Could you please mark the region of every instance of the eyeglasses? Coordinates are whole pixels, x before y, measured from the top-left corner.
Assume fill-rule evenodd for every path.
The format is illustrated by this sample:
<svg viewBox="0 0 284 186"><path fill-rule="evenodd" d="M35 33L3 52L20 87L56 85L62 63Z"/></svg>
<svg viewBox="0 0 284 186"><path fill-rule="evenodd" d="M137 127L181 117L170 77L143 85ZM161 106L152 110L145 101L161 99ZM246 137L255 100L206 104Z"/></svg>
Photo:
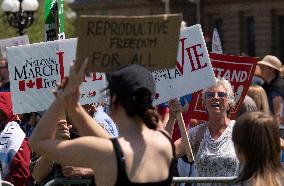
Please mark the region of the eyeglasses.
<svg viewBox="0 0 284 186"><path fill-rule="evenodd" d="M223 92L206 92L205 94L205 98L208 99L209 99L215 98L216 93L218 98L222 98L223 99L227 97L227 93Z"/></svg>

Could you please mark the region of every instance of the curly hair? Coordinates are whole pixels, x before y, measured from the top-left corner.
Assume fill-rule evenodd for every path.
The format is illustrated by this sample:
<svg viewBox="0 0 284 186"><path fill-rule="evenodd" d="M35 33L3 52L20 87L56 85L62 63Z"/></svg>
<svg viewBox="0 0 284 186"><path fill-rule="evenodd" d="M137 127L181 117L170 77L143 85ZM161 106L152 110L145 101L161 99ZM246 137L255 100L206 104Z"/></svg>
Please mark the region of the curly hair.
<svg viewBox="0 0 284 186"><path fill-rule="evenodd" d="M220 86L224 87L227 91L229 108L230 108L228 111L228 116L230 113L232 107L233 108L234 107L236 103L235 102L235 98L233 89L231 83L229 81L222 77L223 78L218 77L217 79L215 76L215 84L210 87L215 86ZM204 89L203 88L202 95L203 105L205 105L205 101L206 101L205 97L205 93L206 93L209 87L208 87Z"/></svg>

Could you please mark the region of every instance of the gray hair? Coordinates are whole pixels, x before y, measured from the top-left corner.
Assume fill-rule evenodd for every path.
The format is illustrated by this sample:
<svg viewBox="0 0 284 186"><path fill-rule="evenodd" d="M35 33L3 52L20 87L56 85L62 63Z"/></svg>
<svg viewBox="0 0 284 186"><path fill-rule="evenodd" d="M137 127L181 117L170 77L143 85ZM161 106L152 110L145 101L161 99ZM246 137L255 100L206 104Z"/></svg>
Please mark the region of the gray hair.
<svg viewBox="0 0 284 186"><path fill-rule="evenodd" d="M215 76L215 84L210 87L215 86L221 86L225 88L227 90L228 100L229 107L231 108L235 106L235 100L234 93L231 83L229 81L222 77L223 78L218 77L217 79ZM203 105L205 105L205 94L207 91L209 87L208 87L204 89L203 88L202 95Z"/></svg>

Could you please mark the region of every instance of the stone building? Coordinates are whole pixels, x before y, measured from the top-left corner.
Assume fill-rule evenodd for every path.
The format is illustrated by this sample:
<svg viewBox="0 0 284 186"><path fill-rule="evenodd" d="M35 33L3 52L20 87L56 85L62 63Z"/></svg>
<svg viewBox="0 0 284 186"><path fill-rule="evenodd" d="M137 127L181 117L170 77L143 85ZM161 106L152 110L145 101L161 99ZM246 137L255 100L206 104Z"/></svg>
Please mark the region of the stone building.
<svg viewBox="0 0 284 186"><path fill-rule="evenodd" d="M284 61L284 0L171 0L170 5L171 13L182 13L184 19L189 26L195 24L199 13L204 35L208 44L208 48L210 51L210 42L212 35L212 31L215 26L218 30L221 38L224 53L238 55L242 53L251 56L257 56L261 58L267 54L274 54ZM72 7L78 15L86 14L109 15L143 15L164 14L164 4L162 0L75 0ZM199 7L197 2L200 2Z"/></svg>

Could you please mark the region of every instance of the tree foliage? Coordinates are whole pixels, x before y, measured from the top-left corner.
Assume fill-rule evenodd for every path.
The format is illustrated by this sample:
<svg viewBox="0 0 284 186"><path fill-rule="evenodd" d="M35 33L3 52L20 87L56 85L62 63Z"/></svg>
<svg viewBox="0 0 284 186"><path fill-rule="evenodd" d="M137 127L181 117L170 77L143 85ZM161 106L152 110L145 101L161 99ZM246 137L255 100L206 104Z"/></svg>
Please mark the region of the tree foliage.
<svg viewBox="0 0 284 186"><path fill-rule="evenodd" d="M39 2L39 6L38 10L35 14L35 18L33 24L27 29L26 30L25 35L26 33L29 37L30 43L32 43L43 42L45 37L44 34L44 0L38 0ZM0 10L0 24L3 26L0 26L0 39L3 39L18 36L17 29L10 26L8 22L6 21L6 17L2 10ZM66 38L76 37L77 35L75 31L75 19L73 18L67 18L66 14L71 11L71 10L67 3L66 2L64 6L65 16L65 32Z"/></svg>

